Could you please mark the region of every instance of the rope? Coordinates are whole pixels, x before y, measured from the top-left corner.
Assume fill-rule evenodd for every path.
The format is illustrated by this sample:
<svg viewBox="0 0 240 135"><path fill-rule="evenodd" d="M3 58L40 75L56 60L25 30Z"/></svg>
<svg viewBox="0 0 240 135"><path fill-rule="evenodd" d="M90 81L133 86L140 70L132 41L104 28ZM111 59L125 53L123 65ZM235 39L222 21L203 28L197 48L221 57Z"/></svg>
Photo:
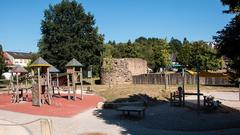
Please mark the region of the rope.
<svg viewBox="0 0 240 135"><path fill-rule="evenodd" d="M49 120L47 119L40 118L29 122L28 122L17 124L4 124L0 123L0 126L22 126L34 123L41 120ZM9 120L8 122L10 122ZM6 121L6 120L5 119L5 121Z"/></svg>

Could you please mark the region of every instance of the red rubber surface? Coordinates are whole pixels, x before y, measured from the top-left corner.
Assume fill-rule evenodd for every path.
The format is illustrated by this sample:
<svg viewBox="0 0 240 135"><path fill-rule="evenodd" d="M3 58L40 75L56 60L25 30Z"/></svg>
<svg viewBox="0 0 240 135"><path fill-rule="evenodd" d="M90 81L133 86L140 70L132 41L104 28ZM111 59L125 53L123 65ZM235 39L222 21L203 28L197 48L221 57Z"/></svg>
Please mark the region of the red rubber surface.
<svg viewBox="0 0 240 135"><path fill-rule="evenodd" d="M32 104L31 100L26 102L26 101L18 103L13 104L12 102L11 104L11 96L7 94L0 94L0 109L5 110L16 112L31 114L36 115L52 116L65 117L71 117L75 115L88 109L95 108L98 102L100 102L104 100L100 97L95 95L84 95L83 100L81 100L79 99L80 95L78 95L78 97L75 101L71 100L67 100L66 95L65 98L61 98L53 97L51 105L45 104L40 107L36 106L32 106Z"/></svg>

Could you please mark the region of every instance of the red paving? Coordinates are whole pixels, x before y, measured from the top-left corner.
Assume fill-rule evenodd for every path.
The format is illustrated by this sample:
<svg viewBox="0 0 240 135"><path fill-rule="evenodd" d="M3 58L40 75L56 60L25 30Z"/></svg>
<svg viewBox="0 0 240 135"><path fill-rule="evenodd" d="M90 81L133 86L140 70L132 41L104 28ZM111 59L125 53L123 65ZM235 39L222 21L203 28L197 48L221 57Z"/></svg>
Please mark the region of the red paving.
<svg viewBox="0 0 240 135"><path fill-rule="evenodd" d="M51 105L45 104L40 107L34 106L32 106L32 102L22 102L14 104L12 104L10 99L11 97L10 95L6 94L0 94L0 109L5 110L16 112L31 114L36 115L53 116L66 117L70 117L75 115L88 109L90 109L96 107L97 103L102 101L104 100L100 97L95 95L85 95L83 96L83 100L78 99L78 97L75 101L71 100L67 100L66 98L61 98L53 97ZM80 95L77 96L80 97Z"/></svg>

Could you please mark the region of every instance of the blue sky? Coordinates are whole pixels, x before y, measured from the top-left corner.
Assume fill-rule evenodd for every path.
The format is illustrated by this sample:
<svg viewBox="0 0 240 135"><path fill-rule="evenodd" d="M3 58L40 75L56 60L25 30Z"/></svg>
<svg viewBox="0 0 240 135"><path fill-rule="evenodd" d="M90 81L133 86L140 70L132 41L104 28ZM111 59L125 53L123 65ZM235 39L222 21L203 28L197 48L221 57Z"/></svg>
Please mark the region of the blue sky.
<svg viewBox="0 0 240 135"><path fill-rule="evenodd" d="M219 0L78 0L83 6L86 12L91 12L94 16L100 33L105 35L105 42L112 40L119 42L125 42L129 40L133 40L141 36L148 37L152 37L165 38L170 39L172 36L181 40L185 37L187 37L189 41L200 40L212 41L212 36L216 35L217 31L222 29L230 20L234 16L221 13L224 8ZM0 44L2 44L4 50L13 51L31 51L35 52L38 50L37 43L41 37L41 33L40 28L44 10L48 8L49 4L55 4L60 2L60 0L1 0L0 9Z"/></svg>

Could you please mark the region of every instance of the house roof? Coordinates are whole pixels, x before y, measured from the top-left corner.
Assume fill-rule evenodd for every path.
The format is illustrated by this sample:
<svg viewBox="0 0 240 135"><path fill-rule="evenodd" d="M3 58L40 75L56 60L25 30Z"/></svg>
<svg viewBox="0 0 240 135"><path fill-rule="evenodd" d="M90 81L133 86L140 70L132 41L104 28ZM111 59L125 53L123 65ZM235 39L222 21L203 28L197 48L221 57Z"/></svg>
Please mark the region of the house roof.
<svg viewBox="0 0 240 135"><path fill-rule="evenodd" d="M6 53L7 53L13 57L13 58L18 59L31 59L32 55L32 53L20 52L16 52L6 51Z"/></svg>
<svg viewBox="0 0 240 135"><path fill-rule="evenodd" d="M66 67L82 67L83 65L78 61L77 61L74 57L71 61L66 64Z"/></svg>
<svg viewBox="0 0 240 135"><path fill-rule="evenodd" d="M50 67L53 65L51 65L47 62L41 57L40 57L34 61L30 66L33 67Z"/></svg>
<svg viewBox="0 0 240 135"><path fill-rule="evenodd" d="M25 68L20 66L21 65L18 65L12 69L11 72L16 73L27 73L28 72Z"/></svg>

